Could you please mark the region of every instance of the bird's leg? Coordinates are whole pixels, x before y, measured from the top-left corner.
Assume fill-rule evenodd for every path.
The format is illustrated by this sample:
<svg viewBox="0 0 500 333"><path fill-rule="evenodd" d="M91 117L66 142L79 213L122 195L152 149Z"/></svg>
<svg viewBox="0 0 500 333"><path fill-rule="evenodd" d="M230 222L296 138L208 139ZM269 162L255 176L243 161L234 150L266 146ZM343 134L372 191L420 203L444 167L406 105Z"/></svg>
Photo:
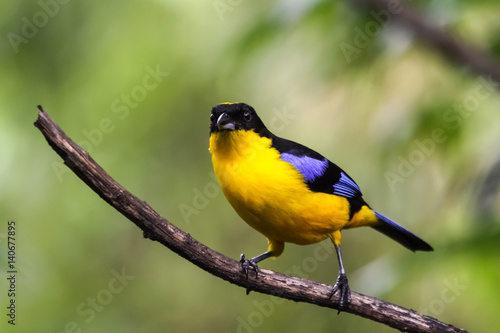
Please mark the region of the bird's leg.
<svg viewBox="0 0 500 333"><path fill-rule="evenodd" d="M344 269L341 252L340 246L334 243L338 259L339 265L339 275L337 281L332 290L329 297L330 298L339 290L339 308L338 313L346 306L351 302L351 295L346 274Z"/></svg>
<svg viewBox="0 0 500 333"><path fill-rule="evenodd" d="M258 262L271 257L274 255L271 251L268 251L251 259L245 259L245 255L243 254L240 255L240 261L243 272L246 274L247 280L248 278L248 272L249 268L252 268L255 272L257 278L259 270L258 267Z"/></svg>

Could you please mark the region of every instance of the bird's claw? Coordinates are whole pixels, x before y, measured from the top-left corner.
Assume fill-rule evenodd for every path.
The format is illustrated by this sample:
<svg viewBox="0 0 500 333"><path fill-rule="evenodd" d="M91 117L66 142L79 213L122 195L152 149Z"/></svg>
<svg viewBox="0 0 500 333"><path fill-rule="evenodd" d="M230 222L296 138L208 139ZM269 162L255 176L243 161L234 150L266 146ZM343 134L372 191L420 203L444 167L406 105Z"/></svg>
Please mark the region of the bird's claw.
<svg viewBox="0 0 500 333"><path fill-rule="evenodd" d="M248 271L249 269L253 269L255 272L256 279L258 276L259 269L257 263L250 259L245 259L245 255L241 253L240 257L240 261L243 272L246 274L246 278L248 279Z"/></svg>
<svg viewBox="0 0 500 333"><path fill-rule="evenodd" d="M240 257L240 261L242 269L246 276L246 277L248 281L248 273L249 269L253 269L255 272L256 279L258 276L259 269L256 262L251 259L245 259L245 255L241 253ZM248 288L246 290L246 294L248 295L252 289Z"/></svg>
<svg viewBox="0 0 500 333"><path fill-rule="evenodd" d="M329 297L330 299L338 290L339 292L339 308L338 313L351 303L351 295L350 288L349 288L347 276L344 274L339 274L337 281L332 290Z"/></svg>

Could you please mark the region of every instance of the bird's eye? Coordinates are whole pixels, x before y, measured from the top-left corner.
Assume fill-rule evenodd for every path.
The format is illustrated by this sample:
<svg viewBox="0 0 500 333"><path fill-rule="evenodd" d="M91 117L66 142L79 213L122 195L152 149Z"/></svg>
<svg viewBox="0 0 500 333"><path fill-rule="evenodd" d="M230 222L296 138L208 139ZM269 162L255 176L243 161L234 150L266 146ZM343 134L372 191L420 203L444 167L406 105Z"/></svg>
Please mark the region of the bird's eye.
<svg viewBox="0 0 500 333"><path fill-rule="evenodd" d="M213 122L214 116L214 114L211 114L210 117L210 121Z"/></svg>
<svg viewBox="0 0 500 333"><path fill-rule="evenodd" d="M251 121L252 117L252 115L250 111L245 111L243 115L244 120L248 122Z"/></svg>

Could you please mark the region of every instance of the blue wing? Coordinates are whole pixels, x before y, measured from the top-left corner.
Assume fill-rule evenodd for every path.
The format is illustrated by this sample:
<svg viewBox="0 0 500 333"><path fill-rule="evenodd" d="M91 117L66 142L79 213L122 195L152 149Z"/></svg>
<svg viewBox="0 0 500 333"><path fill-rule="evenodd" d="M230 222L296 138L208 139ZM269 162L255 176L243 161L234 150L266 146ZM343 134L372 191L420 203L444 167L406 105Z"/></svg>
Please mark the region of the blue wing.
<svg viewBox="0 0 500 333"><path fill-rule="evenodd" d="M340 173L341 175L339 180L333 186L334 189L333 194L334 194L350 198L361 196L361 192L359 187L358 186L345 172L341 171Z"/></svg>
<svg viewBox="0 0 500 333"><path fill-rule="evenodd" d="M318 154L320 158L313 157L305 155L298 155L285 152L281 154L281 159L293 165L303 176L310 189L314 191L323 192L343 196L347 198L360 198L362 195L360 189L353 179L351 178L336 165Z"/></svg>
<svg viewBox="0 0 500 333"><path fill-rule="evenodd" d="M311 191L338 195L350 199L352 206L355 202L356 207L364 203L361 192L358 186L351 177L339 167L315 151L307 147L296 142L278 137L273 134L266 129L259 132L259 135L267 137L272 140L272 147L278 151L282 160L291 164L302 174L307 185Z"/></svg>
<svg viewBox="0 0 500 333"><path fill-rule="evenodd" d="M304 177L305 181L310 183L314 182L317 178L322 176L325 172L328 167L328 160L325 158L321 160L306 156L297 156L293 154L287 153L282 153L281 158L283 161L291 163Z"/></svg>

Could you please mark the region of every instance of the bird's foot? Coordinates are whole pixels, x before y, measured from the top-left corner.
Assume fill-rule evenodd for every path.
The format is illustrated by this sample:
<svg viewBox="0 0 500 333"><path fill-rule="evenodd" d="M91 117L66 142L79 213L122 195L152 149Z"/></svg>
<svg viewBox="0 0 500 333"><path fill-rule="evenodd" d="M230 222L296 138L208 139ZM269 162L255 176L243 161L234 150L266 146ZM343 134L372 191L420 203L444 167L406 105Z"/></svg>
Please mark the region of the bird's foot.
<svg viewBox="0 0 500 333"><path fill-rule="evenodd" d="M246 274L247 280L248 278L248 273L249 269L253 269L255 272L256 279L258 276L259 269L257 263L251 259L245 259L245 255L241 253L240 257L240 261L243 272Z"/></svg>
<svg viewBox="0 0 500 333"><path fill-rule="evenodd" d="M337 281L332 290L329 297L330 299L338 290L339 292L339 308L338 313L340 313L340 311L344 309L344 307L349 305L351 301L351 295L347 277L345 274L339 274Z"/></svg>
<svg viewBox="0 0 500 333"><path fill-rule="evenodd" d="M248 279L248 273L249 269L253 269L255 272L256 279L258 276L259 269L257 264L254 260L250 259L245 259L245 255L241 253L240 257L240 261L243 272L246 274L247 281ZM246 294L248 295L252 289L248 288L246 290Z"/></svg>

